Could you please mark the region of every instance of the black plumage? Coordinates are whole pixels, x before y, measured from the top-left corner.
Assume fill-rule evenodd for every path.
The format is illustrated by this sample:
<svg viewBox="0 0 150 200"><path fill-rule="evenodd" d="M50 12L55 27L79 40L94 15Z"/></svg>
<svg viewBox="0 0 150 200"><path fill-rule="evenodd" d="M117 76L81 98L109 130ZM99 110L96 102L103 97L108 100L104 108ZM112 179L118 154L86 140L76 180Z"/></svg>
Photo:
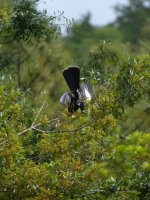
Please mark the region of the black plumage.
<svg viewBox="0 0 150 200"><path fill-rule="evenodd" d="M63 105L69 104L68 105L68 111L72 113L73 112L74 112L80 108L80 110L84 110L85 108L85 100L90 99L92 98L93 94L92 88L89 82L87 82L83 84L80 86L80 71L79 67L73 66L72 66L63 70L63 75L70 90L70 92L65 92L60 99L60 103Z"/></svg>
<svg viewBox="0 0 150 200"><path fill-rule="evenodd" d="M77 67L72 66L74 67L69 67L63 70L63 75L70 90L73 91L77 91L75 90L79 89L80 85L80 69Z"/></svg>

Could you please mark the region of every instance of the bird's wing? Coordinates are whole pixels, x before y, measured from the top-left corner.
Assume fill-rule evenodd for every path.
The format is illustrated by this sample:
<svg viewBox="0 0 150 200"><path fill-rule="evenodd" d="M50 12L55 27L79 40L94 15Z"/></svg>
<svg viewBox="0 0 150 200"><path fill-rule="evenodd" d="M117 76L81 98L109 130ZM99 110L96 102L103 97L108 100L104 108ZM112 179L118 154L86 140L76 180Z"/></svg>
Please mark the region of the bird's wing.
<svg viewBox="0 0 150 200"><path fill-rule="evenodd" d="M91 100L94 95L92 87L90 83L89 82L85 82L87 83L81 85L79 91L81 101L82 100Z"/></svg>
<svg viewBox="0 0 150 200"><path fill-rule="evenodd" d="M66 103L70 102L70 97L68 93L69 92L65 92L60 99L60 103L63 105L66 105Z"/></svg>

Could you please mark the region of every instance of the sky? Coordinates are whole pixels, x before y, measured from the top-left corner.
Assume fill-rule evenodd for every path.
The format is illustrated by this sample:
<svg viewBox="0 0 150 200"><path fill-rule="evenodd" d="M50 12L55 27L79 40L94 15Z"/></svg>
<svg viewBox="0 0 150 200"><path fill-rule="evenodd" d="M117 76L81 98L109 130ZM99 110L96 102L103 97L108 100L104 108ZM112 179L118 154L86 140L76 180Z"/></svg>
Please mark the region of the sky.
<svg viewBox="0 0 150 200"><path fill-rule="evenodd" d="M91 22L93 25L102 26L110 22L114 21L114 20L116 16L113 6L119 3L120 4L126 5L128 2L128 0L41 0L40 7L41 11L42 9L46 9L48 12L48 14L53 15L55 11L56 13L59 11L64 11L64 16L71 20L72 19L74 19L76 21L81 19L83 15L84 17L88 11L89 12L91 13Z"/></svg>

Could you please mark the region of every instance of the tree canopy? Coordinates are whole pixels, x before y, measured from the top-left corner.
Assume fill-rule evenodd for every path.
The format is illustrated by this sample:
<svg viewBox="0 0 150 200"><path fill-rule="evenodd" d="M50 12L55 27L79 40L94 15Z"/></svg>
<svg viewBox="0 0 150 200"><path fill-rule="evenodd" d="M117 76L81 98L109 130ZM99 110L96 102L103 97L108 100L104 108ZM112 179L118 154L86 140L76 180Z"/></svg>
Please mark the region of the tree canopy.
<svg viewBox="0 0 150 200"><path fill-rule="evenodd" d="M150 91L150 54L142 49L149 37L137 43L129 38L130 46L124 42L126 31L120 32L115 22L103 27L94 27L90 22L90 14L86 15L79 23L77 22L70 27L71 31L67 36L56 38L58 31L54 16L49 17L45 11L38 11L37 6L39 1L23 0L4 2L0 6L0 101L0 199L7 200L13 199L30 200L68 200L72 199L79 200L87 200L96 199L109 200L124 199L145 200L150 199L150 130L149 126L150 120L150 107L149 103ZM62 75L61 70L72 63L79 64L82 81L86 80L90 81L94 91L94 98L90 101L86 101L86 110L69 114L67 108L59 107L59 99L62 93L67 90ZM124 13L124 9L134 12L140 7L148 8L148 1L131 1L129 7L122 7L122 20ZM148 27L145 22L140 33L147 33ZM131 47L134 49L139 47L140 51L131 52ZM141 11L148 15L147 11Z"/></svg>
<svg viewBox="0 0 150 200"><path fill-rule="evenodd" d="M142 36L142 33L145 26L149 26L150 10L150 1L148 0L130 0L129 3L129 5L125 6L119 5L121 6L116 6L116 11L118 12L118 16L116 21L119 26L120 30L124 33L124 39L133 43L137 43Z"/></svg>

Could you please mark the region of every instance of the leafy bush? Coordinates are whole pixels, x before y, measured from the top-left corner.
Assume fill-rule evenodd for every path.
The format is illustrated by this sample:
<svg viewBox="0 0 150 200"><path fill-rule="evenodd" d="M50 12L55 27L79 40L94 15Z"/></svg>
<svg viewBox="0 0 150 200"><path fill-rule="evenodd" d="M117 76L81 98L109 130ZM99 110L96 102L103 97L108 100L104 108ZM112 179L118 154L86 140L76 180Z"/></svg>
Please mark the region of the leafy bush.
<svg viewBox="0 0 150 200"><path fill-rule="evenodd" d="M136 199L147 200L150 196L149 190L150 170L149 133L136 132L125 135L119 128L121 120L124 114L124 109L128 106L132 106L141 100L147 98L149 94L149 77L148 73L149 63L149 57L123 59L118 57L110 62L117 66L114 73L109 69L107 61L105 57L107 50L109 55L113 55L109 48L99 47L89 58L89 63L98 63L90 70L88 70L89 74L85 73L88 68L88 64L84 66L82 74L87 77L90 75L94 87L95 97L91 102L87 102L86 109L83 113L79 111L70 116L65 109L56 119L50 119L42 112L44 105L36 107L25 99L24 94L14 89L10 84L1 84L0 89L0 163L1 167L0 182L0 199L28 199L32 200L53 199ZM100 85L100 80L101 73L98 73L103 66L103 80ZM96 78L92 73L97 74Z"/></svg>

